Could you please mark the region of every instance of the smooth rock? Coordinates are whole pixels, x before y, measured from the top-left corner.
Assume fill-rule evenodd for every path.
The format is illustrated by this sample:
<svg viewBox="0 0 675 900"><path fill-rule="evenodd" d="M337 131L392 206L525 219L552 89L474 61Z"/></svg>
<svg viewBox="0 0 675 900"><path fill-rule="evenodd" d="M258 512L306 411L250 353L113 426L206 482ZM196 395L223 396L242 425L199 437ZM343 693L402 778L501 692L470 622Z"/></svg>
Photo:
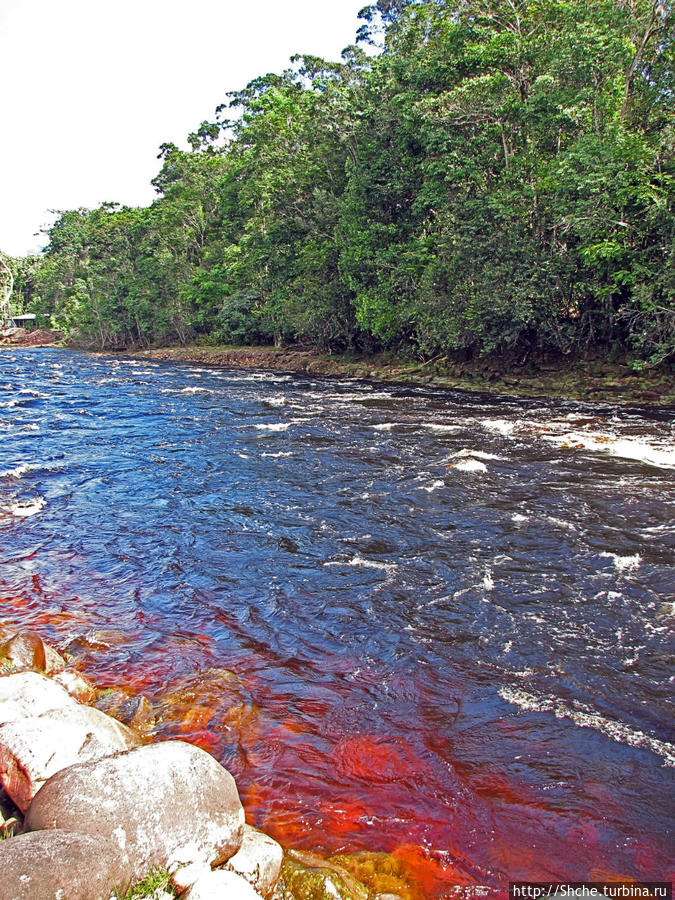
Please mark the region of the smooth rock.
<svg viewBox="0 0 675 900"><path fill-rule="evenodd" d="M33 632L21 632L13 636L0 645L0 657L12 664L13 670L34 669L50 674L62 670L65 666L65 662L55 649L44 643L40 636Z"/></svg>
<svg viewBox="0 0 675 900"><path fill-rule="evenodd" d="M171 883L179 895L189 888L203 876L211 872L211 866L202 862L196 862L188 865L176 867L171 873Z"/></svg>
<svg viewBox="0 0 675 900"><path fill-rule="evenodd" d="M227 867L243 877L261 894L266 897L272 892L278 879L283 857L283 851L280 845L269 836L248 825L245 825L241 847L233 857L227 862Z"/></svg>
<svg viewBox="0 0 675 900"><path fill-rule="evenodd" d="M52 680L56 682L66 689L70 696L82 703L89 703L95 695L96 690L92 683L84 676L79 672L72 670L66 670L55 674Z"/></svg>
<svg viewBox="0 0 675 900"><path fill-rule="evenodd" d="M244 814L233 777L210 754L192 745L179 741L169 741L138 748L96 761L74 765L54 775L42 788L31 804L25 823L26 830L56 828L77 831L106 839L111 835L118 846L120 856L128 861L133 879L139 881L151 870L161 867L173 871L196 862L217 866L225 862L240 848L243 832Z"/></svg>
<svg viewBox="0 0 675 900"><path fill-rule="evenodd" d="M10 662L15 669L28 668L36 668L43 671L46 663L43 641L39 636L31 632L26 632L19 634L15 634L0 645L0 657Z"/></svg>
<svg viewBox="0 0 675 900"><path fill-rule="evenodd" d="M0 676L0 726L28 717L40 715L51 710L75 707L76 703L63 686L56 684L53 680L35 672L21 672Z"/></svg>
<svg viewBox="0 0 675 900"><path fill-rule="evenodd" d="M127 699L115 713L115 717L129 725L131 727L141 732L149 732L153 727L155 722L151 702L143 695L138 695Z"/></svg>
<svg viewBox="0 0 675 900"><path fill-rule="evenodd" d="M50 830L25 834L0 842L0 900L108 900L116 887L124 893L129 885L129 877L124 865L119 862L117 848L109 841L60 830Z"/></svg>
<svg viewBox="0 0 675 900"><path fill-rule="evenodd" d="M261 900L261 895L249 883L246 879L234 872L224 869L220 869L203 875L183 896L183 900Z"/></svg>
<svg viewBox="0 0 675 900"><path fill-rule="evenodd" d="M43 644L45 655L45 666L44 670L47 675L52 675L60 673L65 669L66 663L65 659L59 654L57 650L52 647L48 644L43 642Z"/></svg>
<svg viewBox="0 0 675 900"><path fill-rule="evenodd" d="M0 726L0 780L7 793L21 811L25 812L33 798L47 780L62 769L75 764L98 759L138 745L139 739L130 729L99 711L71 701L72 705L50 710L40 715L23 718Z"/></svg>

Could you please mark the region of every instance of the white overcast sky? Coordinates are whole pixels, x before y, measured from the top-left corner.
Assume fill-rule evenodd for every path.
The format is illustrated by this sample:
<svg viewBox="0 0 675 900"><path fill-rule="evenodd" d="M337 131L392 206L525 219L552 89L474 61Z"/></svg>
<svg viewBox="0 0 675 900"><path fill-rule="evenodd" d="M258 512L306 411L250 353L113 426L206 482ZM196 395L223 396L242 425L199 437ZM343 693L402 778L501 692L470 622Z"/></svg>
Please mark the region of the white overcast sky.
<svg viewBox="0 0 675 900"><path fill-rule="evenodd" d="M358 25L357 14L368 0L0 0L0 251L15 256L37 251L47 240L34 234L53 220L48 211L93 206L108 200L131 205L147 205L155 197L150 181L159 170L158 147L167 140L185 146L185 138L205 119L210 120L227 92L241 88L256 75L283 71L293 53L307 53L337 60L343 48L353 42Z"/></svg>

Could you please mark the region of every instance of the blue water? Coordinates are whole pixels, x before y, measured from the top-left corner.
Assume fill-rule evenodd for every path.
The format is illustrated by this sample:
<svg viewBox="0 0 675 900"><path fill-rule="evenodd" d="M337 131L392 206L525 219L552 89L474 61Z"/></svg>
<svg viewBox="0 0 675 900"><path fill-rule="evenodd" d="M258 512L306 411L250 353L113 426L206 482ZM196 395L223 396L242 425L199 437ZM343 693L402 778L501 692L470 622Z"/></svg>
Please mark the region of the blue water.
<svg viewBox="0 0 675 900"><path fill-rule="evenodd" d="M325 850L388 849L407 843L484 884L527 875L585 877L597 870L641 877L663 877L667 870L673 771L672 661L675 588L675 440L672 410L654 412L233 370L41 349L0 354L0 623L35 627L108 682L140 683L156 709L158 736L202 736L251 798L251 818L291 843ZM211 708L219 692L231 700L224 670L236 676L237 721L224 709L202 716L194 735L166 712L177 691L187 690L194 708Z"/></svg>

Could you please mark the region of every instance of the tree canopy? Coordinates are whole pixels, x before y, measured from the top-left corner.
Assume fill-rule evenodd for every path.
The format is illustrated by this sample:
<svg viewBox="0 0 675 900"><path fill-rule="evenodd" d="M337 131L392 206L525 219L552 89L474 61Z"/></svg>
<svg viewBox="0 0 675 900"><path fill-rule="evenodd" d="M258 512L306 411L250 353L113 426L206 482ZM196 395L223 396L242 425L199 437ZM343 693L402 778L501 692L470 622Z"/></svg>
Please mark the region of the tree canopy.
<svg viewBox="0 0 675 900"><path fill-rule="evenodd" d="M190 151L163 144L154 204L138 210L105 203L99 209L62 211L52 227L44 257L14 272L32 312L50 313L55 323L83 342L105 348L195 340L244 344L287 342L329 350L392 348L427 358L437 355L545 351L573 354L593 345L653 365L675 354L675 219L673 215L675 140L672 16L665 0L380 0L362 10L356 44L346 49L339 63L301 55L281 74L265 74L226 98L214 117L189 136Z"/></svg>

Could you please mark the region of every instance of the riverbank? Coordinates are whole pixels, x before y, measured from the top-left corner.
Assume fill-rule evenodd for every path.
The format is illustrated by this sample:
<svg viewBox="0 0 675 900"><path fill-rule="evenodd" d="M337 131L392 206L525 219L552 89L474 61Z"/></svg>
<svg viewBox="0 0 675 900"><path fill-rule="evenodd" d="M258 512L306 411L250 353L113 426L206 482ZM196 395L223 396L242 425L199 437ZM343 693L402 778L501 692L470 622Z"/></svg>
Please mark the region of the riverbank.
<svg viewBox="0 0 675 900"><path fill-rule="evenodd" d="M183 346L134 351L133 356L158 360L169 360L239 368L267 368L275 371L370 380L520 396L544 396L631 405L675 406L675 379L672 372L664 368L637 373L627 365L608 362L598 357L570 361L565 359L505 367L502 359L489 358L460 363L444 359L422 363L404 360L391 354L381 353L371 356L321 354L315 351L268 347L221 347Z"/></svg>
<svg viewBox="0 0 675 900"><path fill-rule="evenodd" d="M14 328L0 334L0 349L17 349L32 347L50 347L59 346L62 339L61 333L50 329L40 328L31 331L21 328Z"/></svg>

